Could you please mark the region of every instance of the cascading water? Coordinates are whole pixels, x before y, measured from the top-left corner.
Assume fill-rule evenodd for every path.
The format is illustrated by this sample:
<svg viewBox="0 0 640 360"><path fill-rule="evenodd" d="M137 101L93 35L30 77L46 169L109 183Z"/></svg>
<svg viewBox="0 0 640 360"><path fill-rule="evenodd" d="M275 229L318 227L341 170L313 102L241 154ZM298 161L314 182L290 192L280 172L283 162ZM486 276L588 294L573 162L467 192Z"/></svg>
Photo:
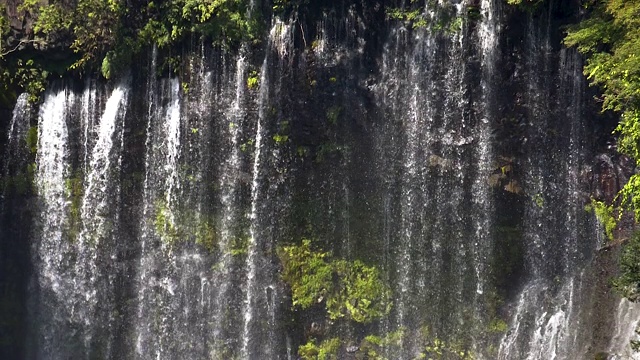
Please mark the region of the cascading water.
<svg viewBox="0 0 640 360"><path fill-rule="evenodd" d="M38 140L36 185L41 203L41 218L42 228L33 245L36 256L35 266L38 300L32 300L39 307L31 309L33 318L38 318L39 328L34 333L39 345L32 357L42 358L47 354L56 354L61 357L65 356L65 349L59 349L58 345L63 346L70 343L68 336L84 336L70 331L59 331L56 326L67 322L78 323L79 319L71 313L72 307L64 303L68 293L72 293L75 288L73 282L75 278L62 276L69 266L68 259L72 252L72 245L62 237L67 205L64 184L69 172L68 135L68 126L66 122L66 110L70 105L66 90L47 93L41 106L38 124Z"/></svg>
<svg viewBox="0 0 640 360"><path fill-rule="evenodd" d="M524 238L525 236L527 267L531 276L519 297L511 324L512 331L506 334L501 343L499 357L503 359L521 358L532 359L549 358L584 358L577 335L580 319L576 306L584 295L583 276L579 263L584 260L584 251L595 249L597 238L591 217L584 210L584 184L580 183L579 175L586 157L584 148L586 139L583 119L584 113L584 78L580 72L581 66L579 57L572 51L562 50L558 58L550 58L549 28L537 27L530 17L527 40L531 43L528 48L535 51L528 54L527 69L529 76L528 90L523 101L528 110L529 127L526 146L528 154L526 188L528 199L525 210ZM554 92L544 91L542 87L549 83L557 83L557 101L553 100ZM549 119L564 119L563 122L550 123Z"/></svg>
<svg viewBox="0 0 640 360"><path fill-rule="evenodd" d="M612 337L609 345L607 353L613 354L613 360L620 360L624 359L635 360L640 359L640 355L630 347L630 340L640 341L640 335L636 332L640 323L640 316L638 315L640 311L640 306L636 303L631 303L623 298L618 305L616 311L616 320L615 332Z"/></svg>
<svg viewBox="0 0 640 360"><path fill-rule="evenodd" d="M82 103L78 102L79 97L67 89L47 94L41 107L38 125L38 142L36 184L40 202L41 225L35 235L39 242L34 242L35 263L41 263L36 274L36 287L39 298L33 315L38 321L33 330L38 335L41 346L33 356L40 357L50 353L56 356L110 356L111 330L96 324L112 324L114 280L118 273L114 263L116 245L111 242L116 239L117 207L119 180L115 175L120 168L124 114L126 107L126 88L119 84L106 102L104 114L98 119L80 124L75 123L78 107L82 106L82 118L86 120L92 106L85 100L92 98L86 92L96 92L90 87L86 89ZM94 131L96 136L87 168L74 171L69 128L78 125L87 127L85 145L89 143ZM84 193L77 192L83 185L82 170L88 170ZM90 128L90 124L97 124L97 129Z"/></svg>
<svg viewBox="0 0 640 360"><path fill-rule="evenodd" d="M574 51L560 48L553 11L521 15L522 24L513 23L498 0L427 2L419 12L424 24L389 19L384 9L359 4L325 8L307 19L293 15L286 21L274 16L261 44L243 44L237 53L201 42L185 55L177 76L157 77L163 60L157 49L151 50L149 66L109 85L91 79L82 85L61 84L47 91L39 108L35 164L34 229L30 233L32 281L26 293L29 314L26 357L38 359L96 358L173 359L295 359L298 347L314 337L343 339L339 358L356 358L366 335L377 335L387 359L411 359L443 351L453 358L469 353L480 359L581 359L601 351L628 357L639 308L612 295L605 306L615 311L610 328L598 324L592 309L599 305L590 287L600 231L592 214L583 211L591 190L584 179L593 161L592 132L581 60ZM330 321L291 306L291 296L279 274L278 247L308 238L335 257L377 265L392 292L393 305L388 316L371 324ZM29 161L28 137L32 111L24 95L19 98L8 130L3 177L12 179ZM10 210L21 197L3 191L3 231L17 213ZM598 339L589 332L595 326L611 333ZM510 26L521 38L509 39L506 29Z"/></svg>

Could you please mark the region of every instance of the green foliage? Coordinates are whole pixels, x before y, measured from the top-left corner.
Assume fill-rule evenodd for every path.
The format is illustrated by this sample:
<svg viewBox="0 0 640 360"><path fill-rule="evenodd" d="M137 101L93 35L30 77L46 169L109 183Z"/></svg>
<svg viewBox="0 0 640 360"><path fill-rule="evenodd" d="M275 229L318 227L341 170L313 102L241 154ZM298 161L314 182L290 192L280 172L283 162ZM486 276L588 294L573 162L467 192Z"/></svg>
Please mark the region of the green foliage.
<svg viewBox="0 0 640 360"><path fill-rule="evenodd" d="M577 25L570 27L564 42L568 46L573 46L586 57L584 72L592 84L598 86L602 92L602 111L611 110L621 113L621 118L615 132L618 136L618 150L633 159L640 166L640 15L640 0L591 0L586 2L588 17ZM626 297L633 301L638 300L640 283L640 236L636 233L624 247L620 260L620 275L614 282L614 286ZM618 216L618 221L625 210L632 211L636 222L640 221L640 175L634 173L616 196ZM597 204L594 208L596 215L604 226L608 237L612 238L616 223L613 205Z"/></svg>
<svg viewBox="0 0 640 360"><path fill-rule="evenodd" d="M511 5L526 6L527 8L531 8L536 6L544 2L544 0L507 0L507 4Z"/></svg>
<svg viewBox="0 0 640 360"><path fill-rule="evenodd" d="M289 121L280 121L278 124L278 133L274 134L272 137L276 144L281 145L286 144L289 140L289 135L286 134L289 132ZM274 113L275 115L275 110Z"/></svg>
<svg viewBox="0 0 640 360"><path fill-rule="evenodd" d="M605 5L601 4L605 8L594 13L594 17L572 29L564 40L568 46L576 46L579 51L589 56L584 71L592 84L600 86L603 92L603 109L625 112L637 110L640 93L640 58L637 53L640 46L640 30L638 30L639 21L627 20L627 13L638 6L638 1L629 1L619 8L612 5L617 2L612 0ZM633 117L633 112L628 116Z"/></svg>
<svg viewBox="0 0 640 360"><path fill-rule="evenodd" d="M215 251L218 245L216 234L216 229L212 218L204 214L192 209L175 209L167 205L166 200L160 199L155 202L155 209L154 228L161 240L170 246L176 246L181 242L191 241L196 244L200 245L209 252Z"/></svg>
<svg viewBox="0 0 640 360"><path fill-rule="evenodd" d="M327 297L327 311L331 319L337 319L345 316L349 316L351 320L361 323L367 323L383 317L388 314L391 308L390 295L390 290L387 285L382 282L378 268L368 266L358 260L351 262L344 260L334 260L332 263L334 270L340 280L338 288L334 288L334 296Z"/></svg>
<svg viewBox="0 0 640 360"><path fill-rule="evenodd" d="M310 0L273 0L273 4L272 8L275 14L283 15L286 13L300 9L302 7L307 6L310 2Z"/></svg>
<svg viewBox="0 0 640 360"><path fill-rule="evenodd" d="M33 103L37 102L40 98L40 94L44 91L47 81L48 72L43 69L41 65L33 60L24 60L20 58L14 58L5 61L0 55L0 88L1 92L0 97L4 97L5 95L13 92L14 90L21 89L29 94L29 101Z"/></svg>
<svg viewBox="0 0 640 360"><path fill-rule="evenodd" d="M625 297L632 301L636 301L640 300L640 232L635 232L623 247L620 259L620 274L613 282L614 287Z"/></svg>
<svg viewBox="0 0 640 360"><path fill-rule="evenodd" d="M406 334L406 330L404 327L383 336L367 335L360 344L359 354L355 355L357 359L380 360L387 360L383 355L385 349L397 348L396 349L401 348L403 339Z"/></svg>
<svg viewBox="0 0 640 360"><path fill-rule="evenodd" d="M10 26L9 21L6 15L6 9L4 4L0 4L0 58L1 60L5 53L5 40L10 30Z"/></svg>
<svg viewBox="0 0 640 360"><path fill-rule="evenodd" d="M540 194L538 193L534 195L533 194L532 199L538 208L543 208L544 206L544 197Z"/></svg>
<svg viewBox="0 0 640 360"><path fill-rule="evenodd" d="M417 0L409 0L411 1L400 8L387 8L386 13L387 17L392 20L400 21L415 29L422 28L427 28L435 32L454 33L462 30L464 19L458 15L455 7L449 2L443 2L428 0L429 6L436 9L435 13L425 12L425 5Z"/></svg>
<svg viewBox="0 0 640 360"><path fill-rule="evenodd" d="M620 112L622 116L616 131L619 137L618 147L621 152L631 157L640 165L640 55L640 19L637 15L640 10L640 0L592 0L587 3L590 14L587 19L570 28L564 41L567 46L574 46L588 58L584 70L592 85L597 85L602 91L602 109ZM627 189L625 196L634 196L632 189ZM633 200L625 203L629 206L637 201Z"/></svg>
<svg viewBox="0 0 640 360"><path fill-rule="evenodd" d="M423 28L428 26L427 20L423 14L423 9L420 8L409 10L398 8L391 8L387 10L387 14L388 18L408 23L414 28Z"/></svg>
<svg viewBox="0 0 640 360"><path fill-rule="evenodd" d="M359 360L391 360L384 356L385 350L392 350L392 352L402 351L404 341L407 337L411 337L413 342L423 350L413 359L444 359L473 360L475 357L472 352L466 349L457 341L445 341L437 337L433 337L430 333L428 327L424 326L419 332L409 333L405 328L401 328L395 331L382 336L369 335L364 338L360 344L359 351L355 354L355 358Z"/></svg>
<svg viewBox="0 0 640 360"><path fill-rule="evenodd" d="M249 75L247 79L247 87L252 90L255 89L259 86L259 76L257 72L258 71L252 71Z"/></svg>
<svg viewBox="0 0 640 360"><path fill-rule="evenodd" d="M508 325L504 320L497 318L493 318L490 322L488 326L488 332L493 333L501 334L506 332L508 329Z"/></svg>
<svg viewBox="0 0 640 360"><path fill-rule="evenodd" d="M101 65L101 73L105 79L110 79L113 71L113 66L112 66L110 57L108 53L104 58Z"/></svg>
<svg viewBox="0 0 640 360"><path fill-rule="evenodd" d="M209 251L213 251L217 245L215 232L215 228L210 220L206 219L205 220L201 220L196 224L195 239L195 243L202 246Z"/></svg>
<svg viewBox="0 0 640 360"><path fill-rule="evenodd" d="M614 230L616 229L618 221L614 215L614 209L613 205L608 205L601 201L598 201L594 199L591 199L591 203L585 206L585 210L590 212L592 211L595 213L596 217L605 230L605 233L608 239L613 240L614 238Z"/></svg>
<svg viewBox="0 0 640 360"><path fill-rule="evenodd" d="M402 352L404 342L407 337L411 337L413 342L423 350L413 359L444 359L473 360L475 357L472 352L464 347L460 342L455 340L446 341L431 335L427 326L423 326L420 331L411 333L404 328L388 333L382 336L370 335L366 336L362 341L358 350L355 355L356 360L392 360L384 356L385 352L390 350L393 353Z"/></svg>
<svg viewBox="0 0 640 360"><path fill-rule="evenodd" d="M250 139L245 142L241 144L240 145L240 149L242 152L246 152L251 149L252 149L255 141L254 139Z"/></svg>
<svg viewBox="0 0 640 360"><path fill-rule="evenodd" d="M640 159L640 109L635 108L625 111L621 116L620 121L615 130L616 133L620 134L618 141L618 151L627 155L636 160L636 164Z"/></svg>
<svg viewBox="0 0 640 360"><path fill-rule="evenodd" d="M282 262L283 266L282 278L291 287L293 306L303 309L308 308L317 303L321 302L333 288L333 269L329 261L330 253L311 250L311 241L305 238L299 246L286 246L281 248L278 255Z"/></svg>
<svg viewBox="0 0 640 360"><path fill-rule="evenodd" d="M0 4L0 101L11 103L13 99L10 98L6 95L11 94L18 88L22 89L28 93L30 102L37 102L41 93L45 88L48 72L44 70L41 65L30 58L15 57L19 48L12 43L12 48L8 48L7 38L10 32L10 26L4 5Z"/></svg>
<svg viewBox="0 0 640 360"><path fill-rule="evenodd" d="M160 236L162 240L170 244L174 244L179 239L179 235L174 220L173 215L167 205L166 201L162 200L158 200L155 204L155 217L154 222L156 233Z"/></svg>
<svg viewBox="0 0 640 360"><path fill-rule="evenodd" d="M316 340L312 339L305 344L300 346L298 350L298 354L300 355L303 360L338 360L338 352L340 348L341 343L339 338L330 338L332 339L325 340L318 344Z"/></svg>
<svg viewBox="0 0 640 360"><path fill-rule="evenodd" d="M37 151L38 139L38 128L37 126L33 126L29 128L29 129L26 136L26 142L27 148L28 148L31 155L35 155Z"/></svg>
<svg viewBox="0 0 640 360"><path fill-rule="evenodd" d="M388 286L382 282L378 269L367 265L358 260L352 261L331 259L331 254L327 252L316 251L311 248L311 240L304 239L301 244L282 247L277 251L283 266L282 276L285 282L291 287L293 306L302 309L306 309L317 304L324 304L328 319L335 320L345 318L360 323L368 323L387 315L391 309L390 290Z"/></svg>
<svg viewBox="0 0 640 360"><path fill-rule="evenodd" d="M282 144L287 142L289 138L289 136L288 135L278 134L274 134L273 137L272 137L276 144Z"/></svg>
<svg viewBox="0 0 640 360"><path fill-rule="evenodd" d="M250 238L246 236L244 237L237 237L232 240L230 250L230 254L233 256L244 256L248 254L248 253Z"/></svg>
<svg viewBox="0 0 640 360"><path fill-rule="evenodd" d="M140 31L140 36L147 43L154 43L162 48L180 42L189 34L194 34L206 37L216 43L230 45L235 42L255 39L260 29L257 19L247 17L249 4L247 0L171 0L162 2L158 5L152 2L148 4L146 11L148 19Z"/></svg>
<svg viewBox="0 0 640 360"><path fill-rule="evenodd" d="M472 352L463 349L461 345L455 342L450 342L448 343L438 338L434 338L425 348L425 352L421 355L423 355L422 359L450 359L452 358L462 360L473 360L474 358Z"/></svg>
<svg viewBox="0 0 640 360"><path fill-rule="evenodd" d="M230 46L246 40L254 40L260 30L257 19L248 17L249 0L173 0L157 2L150 1L144 6L128 6L123 0L79 0L73 3L55 2L40 7L37 1L30 0L21 7L35 17L34 30L36 36L49 43L57 42L68 39L67 46L78 56L69 69L85 70L88 66L96 66L105 78L111 78L128 65L134 55L144 47L154 44L161 48L167 48L182 42L188 37L193 35L208 38L214 43Z"/></svg>
<svg viewBox="0 0 640 360"><path fill-rule="evenodd" d="M108 59L102 62L103 74L110 63L106 53L116 48L117 43L125 36L124 19L127 9L122 1L114 0L78 0L74 7L70 8L61 3L52 3L48 5L39 7L36 12L37 16L34 26L34 32L44 37L50 42L62 37L71 36L72 40L69 48L80 56L71 66L72 69L81 69L86 65L101 59Z"/></svg>

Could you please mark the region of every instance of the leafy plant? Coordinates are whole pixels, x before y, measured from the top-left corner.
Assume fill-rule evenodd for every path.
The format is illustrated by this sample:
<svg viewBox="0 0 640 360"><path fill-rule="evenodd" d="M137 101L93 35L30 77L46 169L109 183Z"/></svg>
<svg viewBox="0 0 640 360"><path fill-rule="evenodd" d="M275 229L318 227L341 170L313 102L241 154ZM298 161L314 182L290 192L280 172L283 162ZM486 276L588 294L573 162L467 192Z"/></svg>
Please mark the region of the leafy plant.
<svg viewBox="0 0 640 360"><path fill-rule="evenodd" d="M328 324L339 322L370 323L387 315L391 308L391 296L389 287L381 279L377 268L366 265L359 260L349 261L342 259L333 259L331 253L312 249L312 241L304 238L300 244L279 247L277 252L282 264L282 278L292 291L292 307L297 310L313 309L322 312ZM335 359L341 342L337 339L330 339L319 342L315 339L308 339L307 343L299 348L299 354L304 359Z"/></svg>
<svg viewBox="0 0 640 360"><path fill-rule="evenodd" d="M341 342L339 338L330 338L332 339L325 340L318 344L315 339L309 340L306 344L299 346L298 353L303 360L338 360L338 352L341 345Z"/></svg>
<svg viewBox="0 0 640 360"><path fill-rule="evenodd" d="M252 71L249 75L247 79L247 87L252 90L255 89L259 86L259 77L257 71Z"/></svg>
<svg viewBox="0 0 640 360"><path fill-rule="evenodd" d="M177 242L179 238L179 234L176 228L175 220L170 208L167 205L166 201L162 200L158 200L155 204L155 217L154 222L156 233L160 236L162 240L172 245Z"/></svg>
<svg viewBox="0 0 640 360"><path fill-rule="evenodd" d="M623 247L620 259L620 274L613 282L614 287L625 297L632 301L636 301L640 300L640 232L635 232Z"/></svg>
<svg viewBox="0 0 640 360"><path fill-rule="evenodd" d="M456 8L450 2L427 1L429 7L436 10L435 12L426 12L423 4L417 0L412 0L400 8L392 7L386 9L386 14L389 19L400 21L408 25L414 29L427 28L435 32L455 33L461 30L464 22L463 18L457 14Z"/></svg>
<svg viewBox="0 0 640 360"><path fill-rule="evenodd" d="M613 205L608 205L603 202L592 199L590 204L585 206L585 210L590 212L593 211L597 219L603 227L606 235L608 239L613 240L614 238L614 230L616 229L618 221L614 215L614 209Z"/></svg>

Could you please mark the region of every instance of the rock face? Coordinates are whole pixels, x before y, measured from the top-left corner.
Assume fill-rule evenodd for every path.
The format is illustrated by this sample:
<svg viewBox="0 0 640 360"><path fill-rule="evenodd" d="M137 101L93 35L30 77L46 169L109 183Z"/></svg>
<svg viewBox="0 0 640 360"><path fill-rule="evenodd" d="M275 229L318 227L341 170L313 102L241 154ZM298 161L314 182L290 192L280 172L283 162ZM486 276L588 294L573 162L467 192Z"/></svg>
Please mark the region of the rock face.
<svg viewBox="0 0 640 360"><path fill-rule="evenodd" d="M7 123L2 175L12 183L3 190L0 259L2 289L6 289L0 309L0 336L20 328L0 349L11 358L58 359L110 358L295 359L299 345L339 337L338 359L361 358L372 345L363 338L372 333L388 341L378 351L389 359L414 359L438 344L451 356L467 350L484 359L586 359L599 353L624 354L627 322L606 315L620 305L606 285L615 268L616 248L602 249L602 231L584 206L592 196L608 201L632 169L605 147L613 124L597 113L582 73L580 56L561 46L561 26L574 20L579 7L571 2L550 2L523 13L496 0L429 3L423 15L429 20L424 27L388 19L383 4L350 1L313 3L308 10L282 19L272 17L261 45L231 53L196 42L184 51L181 77L158 78L162 59L152 50L123 77L107 84L92 79L59 81L50 86L36 110L21 99ZM277 248L309 237L317 247L341 257L377 266L392 289L393 306L390 315L372 325L325 319L323 311L291 308L289 291L281 279ZM37 139L32 153L26 136L37 123ZM21 191L15 186L22 175L34 185ZM640 317L630 306L619 319Z"/></svg>
<svg viewBox="0 0 640 360"><path fill-rule="evenodd" d="M3 0L0 4L4 6L5 12L8 19L11 31L11 34L3 34L3 39L6 39L6 44L10 47L14 47L19 43L21 39L27 40L33 32L33 20L29 13L21 11L20 7L24 1L18 0ZM49 1L45 0L41 0L40 5L47 5Z"/></svg>

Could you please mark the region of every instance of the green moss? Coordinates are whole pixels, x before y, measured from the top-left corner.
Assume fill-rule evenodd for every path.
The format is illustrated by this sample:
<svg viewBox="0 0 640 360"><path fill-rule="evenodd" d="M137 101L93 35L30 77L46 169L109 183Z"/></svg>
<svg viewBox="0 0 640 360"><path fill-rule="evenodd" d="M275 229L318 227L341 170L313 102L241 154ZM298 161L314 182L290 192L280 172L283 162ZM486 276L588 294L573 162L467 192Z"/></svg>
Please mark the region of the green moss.
<svg viewBox="0 0 640 360"><path fill-rule="evenodd" d="M329 260L331 253L311 250L311 240L304 239L300 245L296 246L288 246L280 248L278 255L282 262L283 266L282 276L285 282L291 287L293 306L305 309L321 301L333 288L332 278L334 271Z"/></svg>
<svg viewBox="0 0 640 360"><path fill-rule="evenodd" d="M390 299L391 295L390 290L387 285L382 282L378 269L374 267L366 265L358 260L351 262L344 260L334 260L332 263L334 270L337 274L338 278L342 279L342 287L336 296L330 296L327 300L327 310L331 319L336 319L346 316L356 322L363 323L367 323L385 316L390 312L391 307L391 303Z"/></svg>
<svg viewBox="0 0 640 360"><path fill-rule="evenodd" d="M460 341L452 340L446 341L437 337L433 337L429 330L428 326L422 326L418 332L409 332L405 327L389 333L382 336L372 335L365 336L361 342L358 350L355 355L356 360L391 360L383 355L388 352L394 353L403 352L404 343L408 338L422 350L414 359L445 359L472 360L476 357L472 352L464 347Z"/></svg>
<svg viewBox="0 0 640 360"><path fill-rule="evenodd" d="M231 244L230 254L233 256L244 256L248 254L248 250L250 241L250 237L238 237L234 238Z"/></svg>
<svg viewBox="0 0 640 360"><path fill-rule="evenodd" d="M304 158L305 157L309 154L309 148L305 146L298 146L296 150L296 155L297 153L298 157Z"/></svg>
<svg viewBox="0 0 640 360"><path fill-rule="evenodd" d="M242 152L246 152L252 149L254 144L254 139L250 139L240 145L240 149Z"/></svg>
<svg viewBox="0 0 640 360"><path fill-rule="evenodd" d="M33 126L29 128L29 129L26 136L26 143L29 150L32 155L35 155L37 151L38 139L38 130L37 126Z"/></svg>
<svg viewBox="0 0 640 360"><path fill-rule="evenodd" d="M257 88L259 85L259 75L257 71L251 71L251 72L248 78L247 79L247 87L252 90Z"/></svg>
<svg viewBox="0 0 640 360"><path fill-rule="evenodd" d="M386 13L388 18L392 20L400 21L414 29L424 28L433 32L444 33L455 33L461 31L464 21L463 17L457 15L457 9L448 2L431 2L431 8L435 12L426 12L423 4L415 0L411 0L405 4L403 8L387 8Z"/></svg>
<svg viewBox="0 0 640 360"><path fill-rule="evenodd" d="M518 6L523 9L528 10L532 10L537 9L535 8L545 2L543 1L545 0L506 0L507 4L514 6Z"/></svg>
<svg viewBox="0 0 640 360"><path fill-rule="evenodd" d="M275 142L275 143L280 145L285 143L289 140L289 136L288 135L276 134L272 137Z"/></svg>
<svg viewBox="0 0 640 360"><path fill-rule="evenodd" d="M173 208L169 207L165 199L160 199L155 202L154 221L155 232L160 238L164 242L170 246L176 246L182 242L190 241L201 246L210 253L216 252L218 245L216 230L213 218L205 213L201 213L192 209Z"/></svg>
<svg viewBox="0 0 640 360"><path fill-rule="evenodd" d="M433 338L425 348L424 353L424 358L435 359L450 359L469 360L473 360L474 356L472 352L467 350L463 349L461 345L456 342L446 342L438 338Z"/></svg>
<svg viewBox="0 0 640 360"><path fill-rule="evenodd" d="M490 322L487 329L489 333L493 333L500 334L505 333L508 329L508 325L504 320L497 318L493 318Z"/></svg>
<svg viewBox="0 0 640 360"><path fill-rule="evenodd" d="M532 196L532 200L533 200L537 207L542 208L544 207L544 199L542 195L538 193Z"/></svg>
<svg viewBox="0 0 640 360"><path fill-rule="evenodd" d="M410 24L414 28L423 28L428 26L428 22L423 13L423 10L420 8L409 10L410 9L392 8L388 8L386 12L388 18L405 22Z"/></svg>
<svg viewBox="0 0 640 360"><path fill-rule="evenodd" d="M338 354L341 344L340 338L330 338L332 339L325 340L318 344L316 341L312 339L305 344L300 346L298 350L298 354L300 355L303 360L338 360Z"/></svg>
<svg viewBox="0 0 640 360"><path fill-rule="evenodd" d="M155 216L154 223L156 232L162 240L171 245L175 244L179 240L179 236L173 215L167 205L166 201L162 200L158 200L155 204Z"/></svg>
<svg viewBox="0 0 640 360"><path fill-rule="evenodd" d="M202 246L210 252L214 251L217 245L216 237L215 233L215 229L211 222L207 220L201 220L197 225L195 236L195 243Z"/></svg>
<svg viewBox="0 0 640 360"><path fill-rule="evenodd" d="M342 107L338 106L332 106L327 110L326 117L329 123L333 125L336 125L342 110Z"/></svg>
<svg viewBox="0 0 640 360"><path fill-rule="evenodd" d="M368 335L361 341L358 352L355 359L380 360L387 360L383 355L385 351L391 349L400 350L404 339L406 335L406 329L402 327L397 330L386 334L384 336L372 335Z"/></svg>

